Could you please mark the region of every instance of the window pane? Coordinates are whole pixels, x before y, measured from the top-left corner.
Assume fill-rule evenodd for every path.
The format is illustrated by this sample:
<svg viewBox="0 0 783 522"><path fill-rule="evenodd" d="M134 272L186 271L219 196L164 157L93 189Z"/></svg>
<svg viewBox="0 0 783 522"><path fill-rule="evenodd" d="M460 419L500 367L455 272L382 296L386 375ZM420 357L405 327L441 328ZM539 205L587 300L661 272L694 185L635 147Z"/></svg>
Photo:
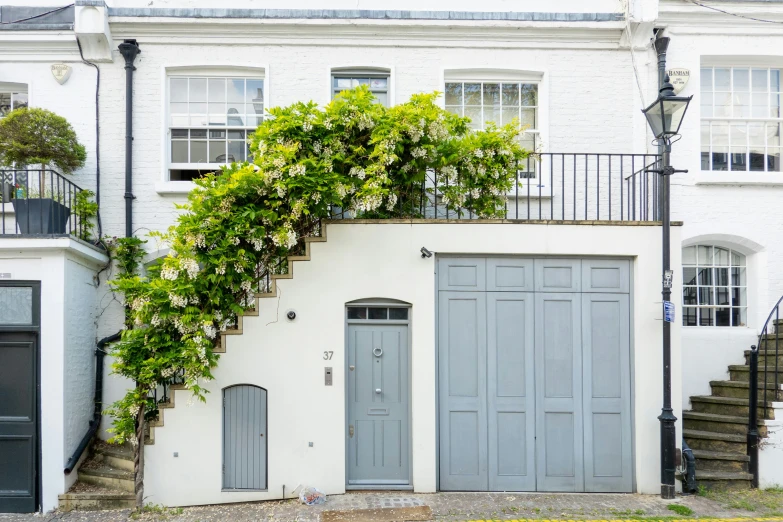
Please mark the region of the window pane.
<svg viewBox="0 0 783 522"><path fill-rule="evenodd" d="M221 126L226 124L226 112L224 103L210 103L208 107L209 111L209 125L221 125Z"/></svg>
<svg viewBox="0 0 783 522"><path fill-rule="evenodd" d="M366 307L348 307L348 319L367 319L367 311Z"/></svg>
<svg viewBox="0 0 783 522"><path fill-rule="evenodd" d="M712 149L712 166L711 170L716 171L724 171L728 170L728 147L720 147L714 146Z"/></svg>
<svg viewBox="0 0 783 522"><path fill-rule="evenodd" d="M464 105L481 105L481 83L466 83L463 85L464 99Z"/></svg>
<svg viewBox="0 0 783 522"><path fill-rule="evenodd" d="M750 94L746 93L735 93L734 98L733 117L750 117Z"/></svg>
<svg viewBox="0 0 783 522"><path fill-rule="evenodd" d="M494 83L484 83L483 86L483 102L485 106L499 106L500 102L500 84Z"/></svg>
<svg viewBox="0 0 783 522"><path fill-rule="evenodd" d="M537 84L521 84L520 88L521 90L521 106L537 106Z"/></svg>
<svg viewBox="0 0 783 522"><path fill-rule="evenodd" d="M721 286L729 286L729 268L715 268L715 275L716 279L715 284Z"/></svg>
<svg viewBox="0 0 783 522"><path fill-rule="evenodd" d="M700 107L701 105L701 117L713 117L713 109L712 105L713 101L713 97L712 93L702 93L701 96ZM766 112L766 106L765 108L765 114Z"/></svg>
<svg viewBox="0 0 783 522"><path fill-rule="evenodd" d="M698 264L703 265L712 265L713 259L712 247L710 246L698 245Z"/></svg>
<svg viewBox="0 0 783 522"><path fill-rule="evenodd" d="M374 78L370 80L370 88L373 90L386 90L388 87L388 78Z"/></svg>
<svg viewBox="0 0 783 522"><path fill-rule="evenodd" d="M225 102L226 98L226 78L210 78L208 85L209 91L208 95L209 97L209 102Z"/></svg>
<svg viewBox="0 0 783 522"><path fill-rule="evenodd" d="M747 307L743 307L738 309L736 308L732 309L733 318L732 319L732 324L735 326L746 326L747 322Z"/></svg>
<svg viewBox="0 0 783 522"><path fill-rule="evenodd" d="M769 113L768 104L769 95L766 93L753 93L751 101L752 105L751 110L751 117L758 117L762 118L767 117L768 113Z"/></svg>
<svg viewBox="0 0 783 522"><path fill-rule="evenodd" d="M236 162L241 162L245 160L244 156L246 147L244 140L240 141L228 141L228 150L227 163Z"/></svg>
<svg viewBox="0 0 783 522"><path fill-rule="evenodd" d="M191 78L189 81L189 102L207 102L207 80L204 78Z"/></svg>
<svg viewBox="0 0 783 522"><path fill-rule="evenodd" d="M778 118L781 116L780 109L780 93L771 93L770 96L770 100L769 117Z"/></svg>
<svg viewBox="0 0 783 522"><path fill-rule="evenodd" d="M470 127L474 129L482 129L482 112L481 107L465 107L465 111L464 116L465 116L471 119Z"/></svg>
<svg viewBox="0 0 783 522"><path fill-rule="evenodd" d="M461 106L445 106L446 110L453 113L458 115L459 116L463 116L463 110Z"/></svg>
<svg viewBox="0 0 783 522"><path fill-rule="evenodd" d="M188 142L183 140L172 140L171 145L171 163L188 163Z"/></svg>
<svg viewBox="0 0 783 522"><path fill-rule="evenodd" d="M28 93L12 93L12 103L13 109L23 108L28 106Z"/></svg>
<svg viewBox="0 0 783 522"><path fill-rule="evenodd" d="M263 107L264 94L263 91L263 80L247 80L247 96L246 101L254 106L258 106L262 111Z"/></svg>
<svg viewBox="0 0 783 522"><path fill-rule="evenodd" d="M227 126L244 126L245 119L242 111L244 107L243 104L230 104L227 110Z"/></svg>
<svg viewBox="0 0 783 522"><path fill-rule="evenodd" d="M520 122L522 126L531 129L536 129L536 109L522 109Z"/></svg>
<svg viewBox="0 0 783 522"><path fill-rule="evenodd" d="M728 138L729 125L725 123L713 123L711 127L712 139L712 144L715 146L725 146L729 145Z"/></svg>
<svg viewBox="0 0 783 522"><path fill-rule="evenodd" d="M245 79L228 79L227 86L227 102L244 102L245 98Z"/></svg>
<svg viewBox="0 0 783 522"><path fill-rule="evenodd" d="M367 310L369 310L369 319L382 320L387 319L387 308L383 307L384 308L378 307L371 307Z"/></svg>
<svg viewBox="0 0 783 522"><path fill-rule="evenodd" d="M714 71L715 86L714 91L730 91L731 78L730 69L726 68L715 68Z"/></svg>
<svg viewBox="0 0 783 522"><path fill-rule="evenodd" d="M710 163L709 159L710 153L710 122L702 122L701 127L701 166L702 170L710 170Z"/></svg>
<svg viewBox="0 0 783 522"><path fill-rule="evenodd" d="M388 106L388 93L384 92L375 92L373 93L376 98L377 103L384 106Z"/></svg>
<svg viewBox="0 0 783 522"><path fill-rule="evenodd" d="M483 112L483 119L485 124L491 122L498 124L500 123L500 117L501 119L500 111L499 107L485 106Z"/></svg>
<svg viewBox="0 0 783 522"><path fill-rule="evenodd" d="M770 69L770 90L774 92L780 92L780 69Z"/></svg>
<svg viewBox="0 0 783 522"><path fill-rule="evenodd" d="M712 268L698 268L698 284L704 286L712 285Z"/></svg>
<svg viewBox="0 0 783 522"><path fill-rule="evenodd" d="M518 106L520 103L519 84L507 84L503 83L502 86L502 102L504 106Z"/></svg>
<svg viewBox="0 0 783 522"><path fill-rule="evenodd" d="M713 288L698 288L698 304L703 305L713 305Z"/></svg>
<svg viewBox="0 0 783 522"><path fill-rule="evenodd" d="M712 92L712 78L713 72L711 68L702 68L700 72L701 93Z"/></svg>
<svg viewBox="0 0 783 522"><path fill-rule="evenodd" d="M769 92L768 79L768 73L767 69L757 69L753 68L752 71L752 79L751 77L752 84L751 88L753 92Z"/></svg>
<svg viewBox="0 0 783 522"><path fill-rule="evenodd" d="M696 287L683 287L683 305L697 305L696 296Z"/></svg>
<svg viewBox="0 0 783 522"><path fill-rule="evenodd" d="M690 265L696 264L696 249L695 245L690 247L683 248L682 257L682 263Z"/></svg>
<svg viewBox="0 0 783 522"><path fill-rule="evenodd" d="M732 266L745 266L745 256L733 250L732 255L732 260L731 262Z"/></svg>
<svg viewBox="0 0 783 522"><path fill-rule="evenodd" d="M780 146L780 127L778 123L774 123L772 124L767 124L766 129L766 145L770 147L776 147Z"/></svg>
<svg viewBox="0 0 783 522"><path fill-rule="evenodd" d="M728 287L716 287L715 292L715 304L720 305L729 305L730 295Z"/></svg>
<svg viewBox="0 0 783 522"><path fill-rule="evenodd" d="M697 326L697 308L686 307L688 308L683 308L682 312L683 316L683 326Z"/></svg>
<svg viewBox="0 0 783 522"><path fill-rule="evenodd" d="M747 303L747 290L744 288L732 288L731 290L732 296L731 306L745 306Z"/></svg>
<svg viewBox="0 0 783 522"><path fill-rule="evenodd" d="M780 148L768 148L767 153L767 172L781 172L781 152Z"/></svg>
<svg viewBox="0 0 783 522"><path fill-rule="evenodd" d="M209 141L209 162L218 163L226 163L226 141Z"/></svg>
<svg viewBox="0 0 783 522"><path fill-rule="evenodd" d="M733 88L735 92L749 92L749 69L744 69L734 68L733 71Z"/></svg>
<svg viewBox="0 0 783 522"><path fill-rule="evenodd" d="M194 129L190 130L190 137L193 138L206 138L207 136L207 130L205 129Z"/></svg>
<svg viewBox="0 0 783 522"><path fill-rule="evenodd" d="M512 122L515 118L519 119L519 108L502 108L502 124L504 125Z"/></svg>
<svg viewBox="0 0 783 522"><path fill-rule="evenodd" d="M207 141L191 141L190 163L205 163L208 161L207 146Z"/></svg>
<svg viewBox="0 0 783 522"><path fill-rule="evenodd" d="M715 326L730 326L731 308L716 308L715 311Z"/></svg>
<svg viewBox="0 0 783 522"><path fill-rule="evenodd" d="M731 117L732 113L731 105L732 103L732 98L730 93L717 92L714 96L714 117Z"/></svg>
<svg viewBox="0 0 783 522"><path fill-rule="evenodd" d="M714 314L713 309L709 308L698 308L698 325L703 326L714 326Z"/></svg>
<svg viewBox="0 0 783 522"><path fill-rule="evenodd" d="M763 172L765 169L765 161L764 146L751 146L749 150L749 170L752 171Z"/></svg>
<svg viewBox="0 0 783 522"><path fill-rule="evenodd" d="M714 247L714 262L715 266L729 266L729 250L719 247Z"/></svg>
<svg viewBox="0 0 783 522"><path fill-rule="evenodd" d="M683 267L683 285L697 285L696 281L697 269L694 267Z"/></svg>
<svg viewBox="0 0 783 522"><path fill-rule="evenodd" d="M185 78L172 78L170 81L170 103L177 103L188 102L187 98L188 80Z"/></svg>
<svg viewBox="0 0 783 522"><path fill-rule="evenodd" d="M462 105L462 83L445 83L445 105Z"/></svg>
<svg viewBox="0 0 783 522"><path fill-rule="evenodd" d="M389 320L408 320L408 308L389 308Z"/></svg>
<svg viewBox="0 0 783 522"><path fill-rule="evenodd" d="M31 325L33 322L33 291L32 287L0 287L0 324L5 325Z"/></svg>
<svg viewBox="0 0 783 522"><path fill-rule="evenodd" d="M171 135L173 139L187 139L188 137L188 132L190 132L186 129L172 129L171 131Z"/></svg>

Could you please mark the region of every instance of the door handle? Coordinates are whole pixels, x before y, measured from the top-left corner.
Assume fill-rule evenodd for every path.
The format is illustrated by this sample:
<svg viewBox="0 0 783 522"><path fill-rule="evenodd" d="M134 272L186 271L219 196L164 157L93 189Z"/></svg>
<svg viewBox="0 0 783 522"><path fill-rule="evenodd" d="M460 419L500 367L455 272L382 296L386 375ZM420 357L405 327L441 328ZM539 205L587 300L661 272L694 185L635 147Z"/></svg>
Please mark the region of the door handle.
<svg viewBox="0 0 783 522"><path fill-rule="evenodd" d="M354 425L350 424L352 425L349 425L349 437L352 438L353 438L354 434Z"/></svg>
<svg viewBox="0 0 783 522"><path fill-rule="evenodd" d="M377 394L381 394L382 390L380 388L376 388L378 389L375 389L375 393Z"/></svg>
<svg viewBox="0 0 783 522"><path fill-rule="evenodd" d="M263 437L265 435L262 433L261 432L260 437Z"/></svg>

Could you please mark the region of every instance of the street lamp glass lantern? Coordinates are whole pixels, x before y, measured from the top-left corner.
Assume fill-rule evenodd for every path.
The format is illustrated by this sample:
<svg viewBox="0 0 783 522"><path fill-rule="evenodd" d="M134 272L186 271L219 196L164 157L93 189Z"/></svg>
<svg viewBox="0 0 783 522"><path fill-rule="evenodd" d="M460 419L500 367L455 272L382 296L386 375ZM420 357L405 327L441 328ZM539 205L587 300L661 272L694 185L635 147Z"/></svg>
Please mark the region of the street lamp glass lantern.
<svg viewBox="0 0 783 522"><path fill-rule="evenodd" d="M661 89L658 98L650 105L643 112L654 135L657 139L669 137L677 135L687 109L692 97L679 97L674 95L673 87L668 81L668 76L667 81Z"/></svg>

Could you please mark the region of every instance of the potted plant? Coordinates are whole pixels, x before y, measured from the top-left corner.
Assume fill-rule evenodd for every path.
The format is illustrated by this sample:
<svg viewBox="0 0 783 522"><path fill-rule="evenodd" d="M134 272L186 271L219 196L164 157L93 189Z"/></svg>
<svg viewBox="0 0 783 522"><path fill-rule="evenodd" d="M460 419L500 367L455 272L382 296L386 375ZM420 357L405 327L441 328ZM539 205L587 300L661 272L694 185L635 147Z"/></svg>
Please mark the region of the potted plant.
<svg viewBox="0 0 783 522"><path fill-rule="evenodd" d="M37 108L22 108L11 111L0 121L0 164L17 168L21 165L42 165L37 177L34 170L21 171L25 181L21 183L17 174L13 202L18 226L23 234L63 234L71 211L65 204L65 194L56 186L47 185L46 168L55 168L63 174L69 174L84 165L86 158L86 148L79 143L75 132L66 119L48 110Z"/></svg>

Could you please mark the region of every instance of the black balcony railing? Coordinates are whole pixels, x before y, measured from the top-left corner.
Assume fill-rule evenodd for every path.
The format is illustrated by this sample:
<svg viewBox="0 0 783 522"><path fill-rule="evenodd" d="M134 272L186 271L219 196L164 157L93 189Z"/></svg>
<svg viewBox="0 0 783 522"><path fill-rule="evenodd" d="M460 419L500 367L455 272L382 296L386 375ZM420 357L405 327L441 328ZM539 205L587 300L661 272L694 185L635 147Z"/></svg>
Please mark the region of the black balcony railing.
<svg viewBox="0 0 783 522"><path fill-rule="evenodd" d="M658 217L657 199L658 195L658 177L651 170L656 169L661 157L653 154L556 153L538 153L527 158L520 167L518 181L507 195L504 217L510 220L600 221L656 221ZM381 210L376 218L477 219L469 199L460 207L447 204L443 197L450 181L444 176L433 171L428 173L424 182L402 189L397 195L397 204L390 210ZM337 207L333 219L347 219L358 217L355 213Z"/></svg>
<svg viewBox="0 0 783 522"><path fill-rule="evenodd" d="M31 236L72 235L83 238L86 224L78 215L77 196L83 190L56 171L46 168L39 169L0 169L0 236L11 236L20 235Z"/></svg>

